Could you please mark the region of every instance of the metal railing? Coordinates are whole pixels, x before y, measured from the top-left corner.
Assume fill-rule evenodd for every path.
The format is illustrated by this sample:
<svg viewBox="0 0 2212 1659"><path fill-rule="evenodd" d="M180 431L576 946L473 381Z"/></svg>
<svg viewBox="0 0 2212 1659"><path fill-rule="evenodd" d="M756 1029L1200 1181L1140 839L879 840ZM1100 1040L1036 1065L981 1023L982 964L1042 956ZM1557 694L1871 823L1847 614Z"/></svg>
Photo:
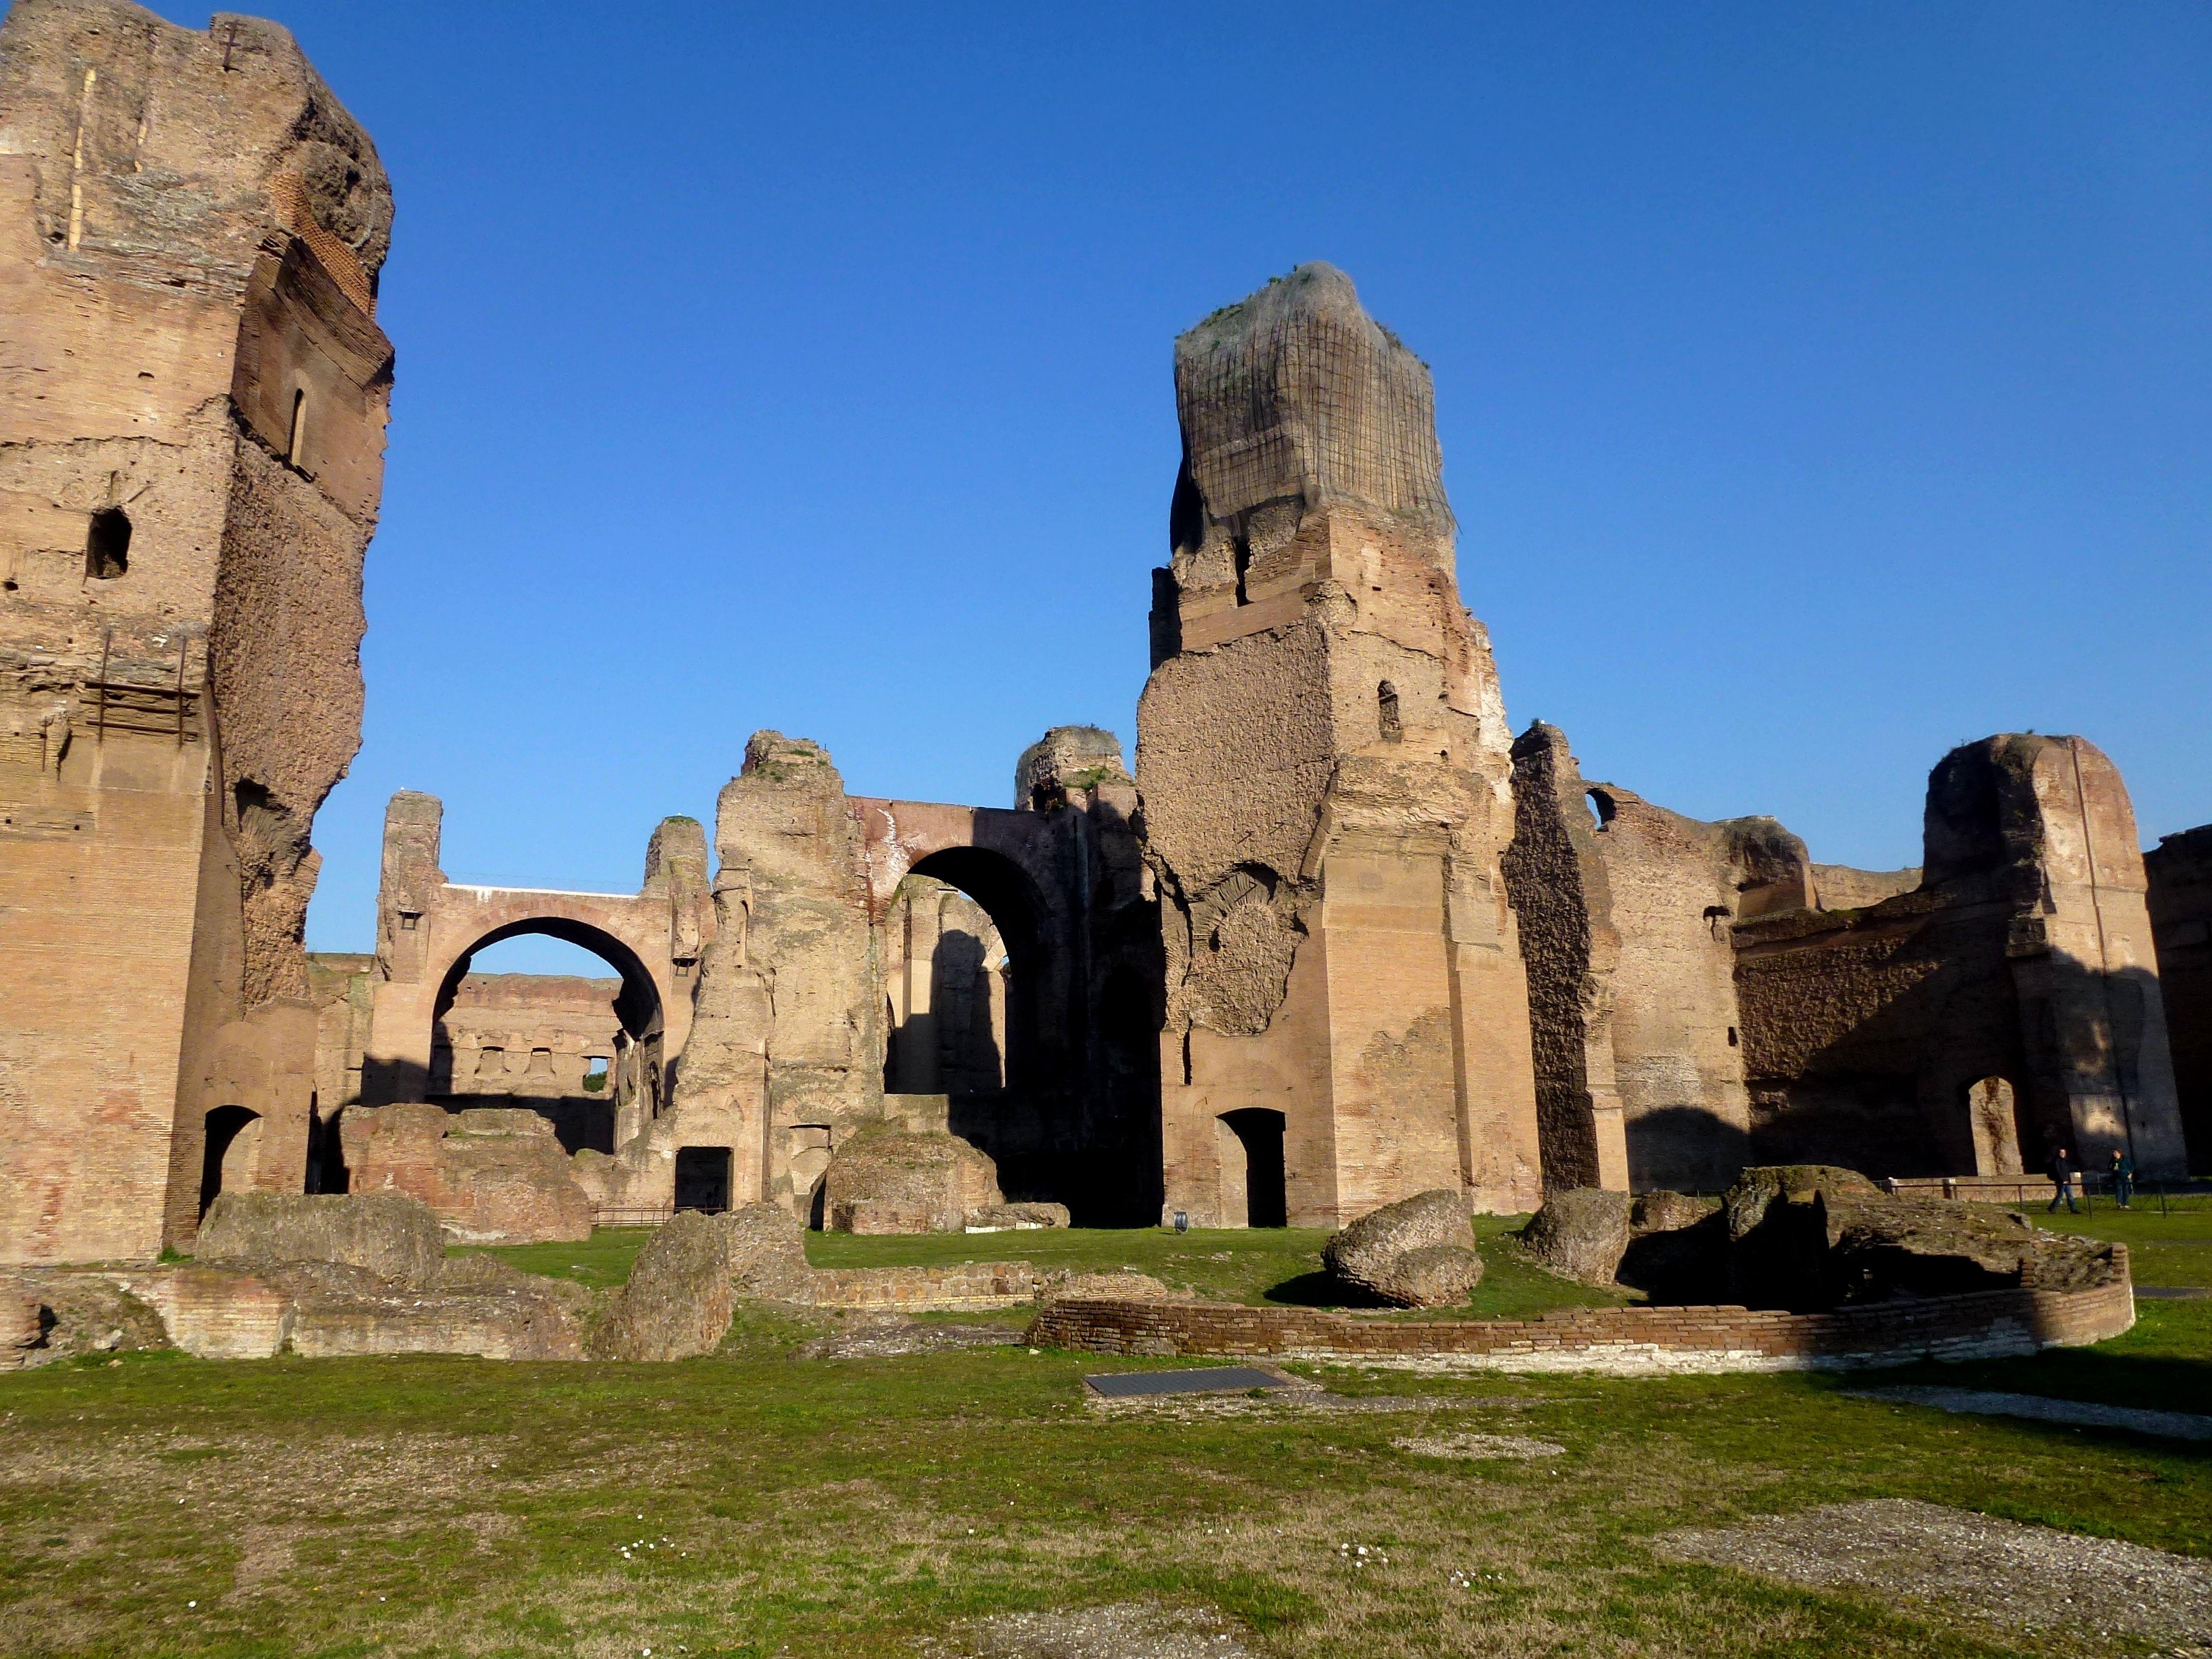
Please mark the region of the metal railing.
<svg viewBox="0 0 2212 1659"><path fill-rule="evenodd" d="M637 1227L662 1225L671 1219L679 1206L595 1206L592 1212L593 1227ZM682 1209L706 1214L718 1214L726 1212L727 1206L684 1205Z"/></svg>

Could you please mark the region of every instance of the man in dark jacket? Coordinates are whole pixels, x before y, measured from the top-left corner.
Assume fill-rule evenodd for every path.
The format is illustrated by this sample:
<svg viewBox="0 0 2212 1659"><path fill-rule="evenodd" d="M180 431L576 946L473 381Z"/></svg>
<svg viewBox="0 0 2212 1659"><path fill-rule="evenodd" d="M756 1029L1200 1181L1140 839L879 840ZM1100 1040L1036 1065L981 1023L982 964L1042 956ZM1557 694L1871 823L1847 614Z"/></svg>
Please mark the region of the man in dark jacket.
<svg viewBox="0 0 2212 1659"><path fill-rule="evenodd" d="M2130 1207L2135 1182L2135 1164L2131 1157L2124 1149L2112 1152L2112 1180L2113 1194L2118 1206L2124 1209Z"/></svg>
<svg viewBox="0 0 2212 1659"><path fill-rule="evenodd" d="M2049 1164L2047 1172L2054 1185L2054 1196L2048 1207L2048 1212L2055 1212L2063 1199L2070 1214L2078 1212L2074 1194L2075 1166L2068 1149L2062 1146L2057 1150Z"/></svg>

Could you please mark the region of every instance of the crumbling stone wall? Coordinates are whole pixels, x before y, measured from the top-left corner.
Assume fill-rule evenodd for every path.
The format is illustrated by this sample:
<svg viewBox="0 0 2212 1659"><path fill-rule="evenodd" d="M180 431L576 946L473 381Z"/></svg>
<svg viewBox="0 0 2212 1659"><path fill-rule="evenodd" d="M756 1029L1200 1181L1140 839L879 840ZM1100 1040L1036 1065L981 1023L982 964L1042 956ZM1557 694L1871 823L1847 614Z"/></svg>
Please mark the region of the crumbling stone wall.
<svg viewBox="0 0 2212 1659"><path fill-rule="evenodd" d="M1731 1180L1747 1156L1748 1110L1735 972L1734 926L1745 918L1805 908L1814 896L1804 846L1771 817L1703 823L1663 809L1616 785L1585 782L1561 732L1538 722L1514 746L1519 830L1505 865L1530 957L1540 1097L1558 1102L1545 1167L1547 1182L1640 1189L1716 1189ZM1610 1170L1580 1150L1607 1127L1604 1104L1608 1086L1620 1116L1620 1162Z"/></svg>
<svg viewBox="0 0 2212 1659"><path fill-rule="evenodd" d="M1952 750L1929 775L1922 884L1863 909L1781 911L1737 924L1735 938L1754 1155L1760 1163L1832 1163L1895 1176L2011 1172L1979 1167L2012 1146L2032 1170L2063 1143L2092 1169L2124 1146L2145 1175L2179 1175L2186 1162L2141 858L2127 793L2112 763L2084 738L2007 733ZM2008 1085L2019 1118L2012 1140L1977 1130L1976 1103L2004 1092L1983 1087L1992 1079Z"/></svg>
<svg viewBox="0 0 2212 1659"><path fill-rule="evenodd" d="M1164 1204L1200 1224L1246 1222L1256 1192L1280 1181L1290 1220L1328 1225L1416 1192L1447 1186L1483 1207L1525 1208L1539 1181L1536 1116L1528 1048L1526 986L1498 859L1511 832L1509 735L1486 635L1460 604L1427 369L1364 313L1343 273L1316 264L1213 314L1176 342L1175 380L1185 453L1170 514L1173 562L1155 578L1153 669L1139 709L1139 769L1147 859L1159 889L1166 990L1162 1051Z"/></svg>
<svg viewBox="0 0 2212 1659"><path fill-rule="evenodd" d="M470 1107L455 1111L429 1103L375 1107L349 1106L339 1115L338 1128L352 1195L398 1193L426 1204L457 1242L472 1244L506 1244L586 1238L592 1224L591 1200L547 1120L533 1111Z"/></svg>
<svg viewBox="0 0 2212 1659"><path fill-rule="evenodd" d="M763 731L748 740L743 771L721 790L716 820L715 937L703 952L692 1021L670 1115L646 1143L623 1152L627 1166L647 1158L669 1168L679 1146L728 1147L734 1203L768 1199L795 1209L808 1194L794 1189L793 1158L827 1151L882 1115L883 1058L880 975L859 840L841 777L826 750L808 740ZM802 1170L810 1188L819 1170Z"/></svg>
<svg viewBox="0 0 2212 1659"><path fill-rule="evenodd" d="M2165 837L2144 855L2148 906L2154 933L2160 988L2165 1002L2177 1091L2191 1172L2212 1174L2212 824Z"/></svg>
<svg viewBox="0 0 2212 1659"><path fill-rule="evenodd" d="M192 1233L209 1179L295 1191L304 1176L315 1043L300 930L316 871L311 820L359 743L362 557L376 521L392 352L372 316L392 201L372 143L279 27L222 15L205 32L175 27L125 0L18 0L0 33L0 314L8 318L11 362L0 374L0 992L11 1012L0 1042L0 1256L40 1261L145 1256ZM209 1114L252 1126L209 1149Z"/></svg>
<svg viewBox="0 0 2212 1659"><path fill-rule="evenodd" d="M1626 1190L1629 1179L1620 1101L1615 1081L1613 1033L1614 984L1621 943L1613 928L1607 873L1577 766L1564 733L1540 720L1517 739L1511 751L1515 771L1516 833L1502 862L1528 974L1540 1146L1547 1186Z"/></svg>

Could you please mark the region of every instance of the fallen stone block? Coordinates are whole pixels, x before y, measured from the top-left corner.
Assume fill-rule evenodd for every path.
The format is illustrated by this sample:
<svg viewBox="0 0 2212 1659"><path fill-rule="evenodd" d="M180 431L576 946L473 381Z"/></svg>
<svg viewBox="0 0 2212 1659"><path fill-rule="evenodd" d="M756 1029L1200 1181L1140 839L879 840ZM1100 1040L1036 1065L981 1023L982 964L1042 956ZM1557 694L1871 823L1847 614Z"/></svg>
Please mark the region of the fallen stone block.
<svg viewBox="0 0 2212 1659"><path fill-rule="evenodd" d="M319 1196L245 1191L219 1194L201 1224L196 1257L203 1264L268 1265L320 1261L357 1267L396 1284L426 1287L435 1281L445 1261L445 1238L437 1218L424 1204L393 1192Z"/></svg>
<svg viewBox="0 0 2212 1659"><path fill-rule="evenodd" d="M1561 1277L1591 1285L1612 1285L1631 1238L1630 1200L1628 1194L1596 1188L1559 1188L1546 1192L1544 1203L1521 1234L1522 1245L1540 1266Z"/></svg>
<svg viewBox="0 0 2212 1659"><path fill-rule="evenodd" d="M258 1275L227 1268L191 1266L160 1267L112 1276L116 1285L157 1311L169 1343L192 1357L216 1359L267 1358L281 1352L289 1336L294 1307L292 1296Z"/></svg>
<svg viewBox="0 0 2212 1659"><path fill-rule="evenodd" d="M867 1233L961 1231L969 1212L1005 1205L993 1159L965 1140L948 1133L913 1133L884 1123L862 1130L837 1148L824 1174L824 1220L829 1230Z"/></svg>
<svg viewBox="0 0 2212 1659"><path fill-rule="evenodd" d="M1719 1212L1719 1201L1662 1188L1635 1196L1630 1212L1631 1231L1636 1235L1674 1231L1696 1225Z"/></svg>
<svg viewBox="0 0 2212 1659"><path fill-rule="evenodd" d="M772 1300L802 1302L811 1300L813 1271L805 1255L805 1231L781 1205L757 1202L714 1218L726 1237L731 1283L739 1295Z"/></svg>
<svg viewBox="0 0 2212 1659"><path fill-rule="evenodd" d="M727 1332L734 1310L729 1231L714 1218L695 1212L681 1212L659 1228L637 1256L628 1282L614 1295L588 1346L592 1358L637 1361L670 1361L710 1352Z"/></svg>
<svg viewBox="0 0 2212 1659"><path fill-rule="evenodd" d="M1445 1281L1437 1273L1443 1258L1431 1260L1425 1271L1406 1279L1399 1273L1399 1261L1411 1253L1443 1247L1461 1249L1475 1259L1468 1287L1481 1276L1468 1206L1462 1194L1437 1188L1382 1207L1358 1219L1328 1240L1322 1253L1325 1268L1346 1285L1399 1305L1431 1305L1406 1298L1431 1293ZM1462 1278L1468 1270L1463 1261L1457 1271Z"/></svg>
<svg viewBox="0 0 2212 1659"><path fill-rule="evenodd" d="M584 1241L592 1231L592 1202L550 1121L536 1112L517 1109L472 1108L454 1113L434 1103L405 1103L378 1108L347 1107L338 1121L354 1193L409 1194L428 1205L454 1242L471 1245Z"/></svg>

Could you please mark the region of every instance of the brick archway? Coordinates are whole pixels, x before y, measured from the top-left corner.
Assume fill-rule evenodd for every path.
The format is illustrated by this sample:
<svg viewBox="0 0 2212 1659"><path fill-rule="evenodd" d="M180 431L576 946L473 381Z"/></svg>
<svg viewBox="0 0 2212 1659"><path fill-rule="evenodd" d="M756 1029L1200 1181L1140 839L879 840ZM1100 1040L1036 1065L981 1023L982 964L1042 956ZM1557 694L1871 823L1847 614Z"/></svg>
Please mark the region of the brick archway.
<svg viewBox="0 0 2212 1659"><path fill-rule="evenodd" d="M647 857L646 880L634 895L451 884L437 866L442 808L434 797L402 793L387 811L379 913L378 965L372 1033L364 1057L362 1098L369 1106L427 1097L436 1024L475 952L505 939L536 933L563 939L602 957L624 981L616 1012L649 1065L651 1104L667 1097L662 1068L679 1055L689 1033L698 957L714 925L706 881L703 830L691 819L669 819L656 832Z"/></svg>

